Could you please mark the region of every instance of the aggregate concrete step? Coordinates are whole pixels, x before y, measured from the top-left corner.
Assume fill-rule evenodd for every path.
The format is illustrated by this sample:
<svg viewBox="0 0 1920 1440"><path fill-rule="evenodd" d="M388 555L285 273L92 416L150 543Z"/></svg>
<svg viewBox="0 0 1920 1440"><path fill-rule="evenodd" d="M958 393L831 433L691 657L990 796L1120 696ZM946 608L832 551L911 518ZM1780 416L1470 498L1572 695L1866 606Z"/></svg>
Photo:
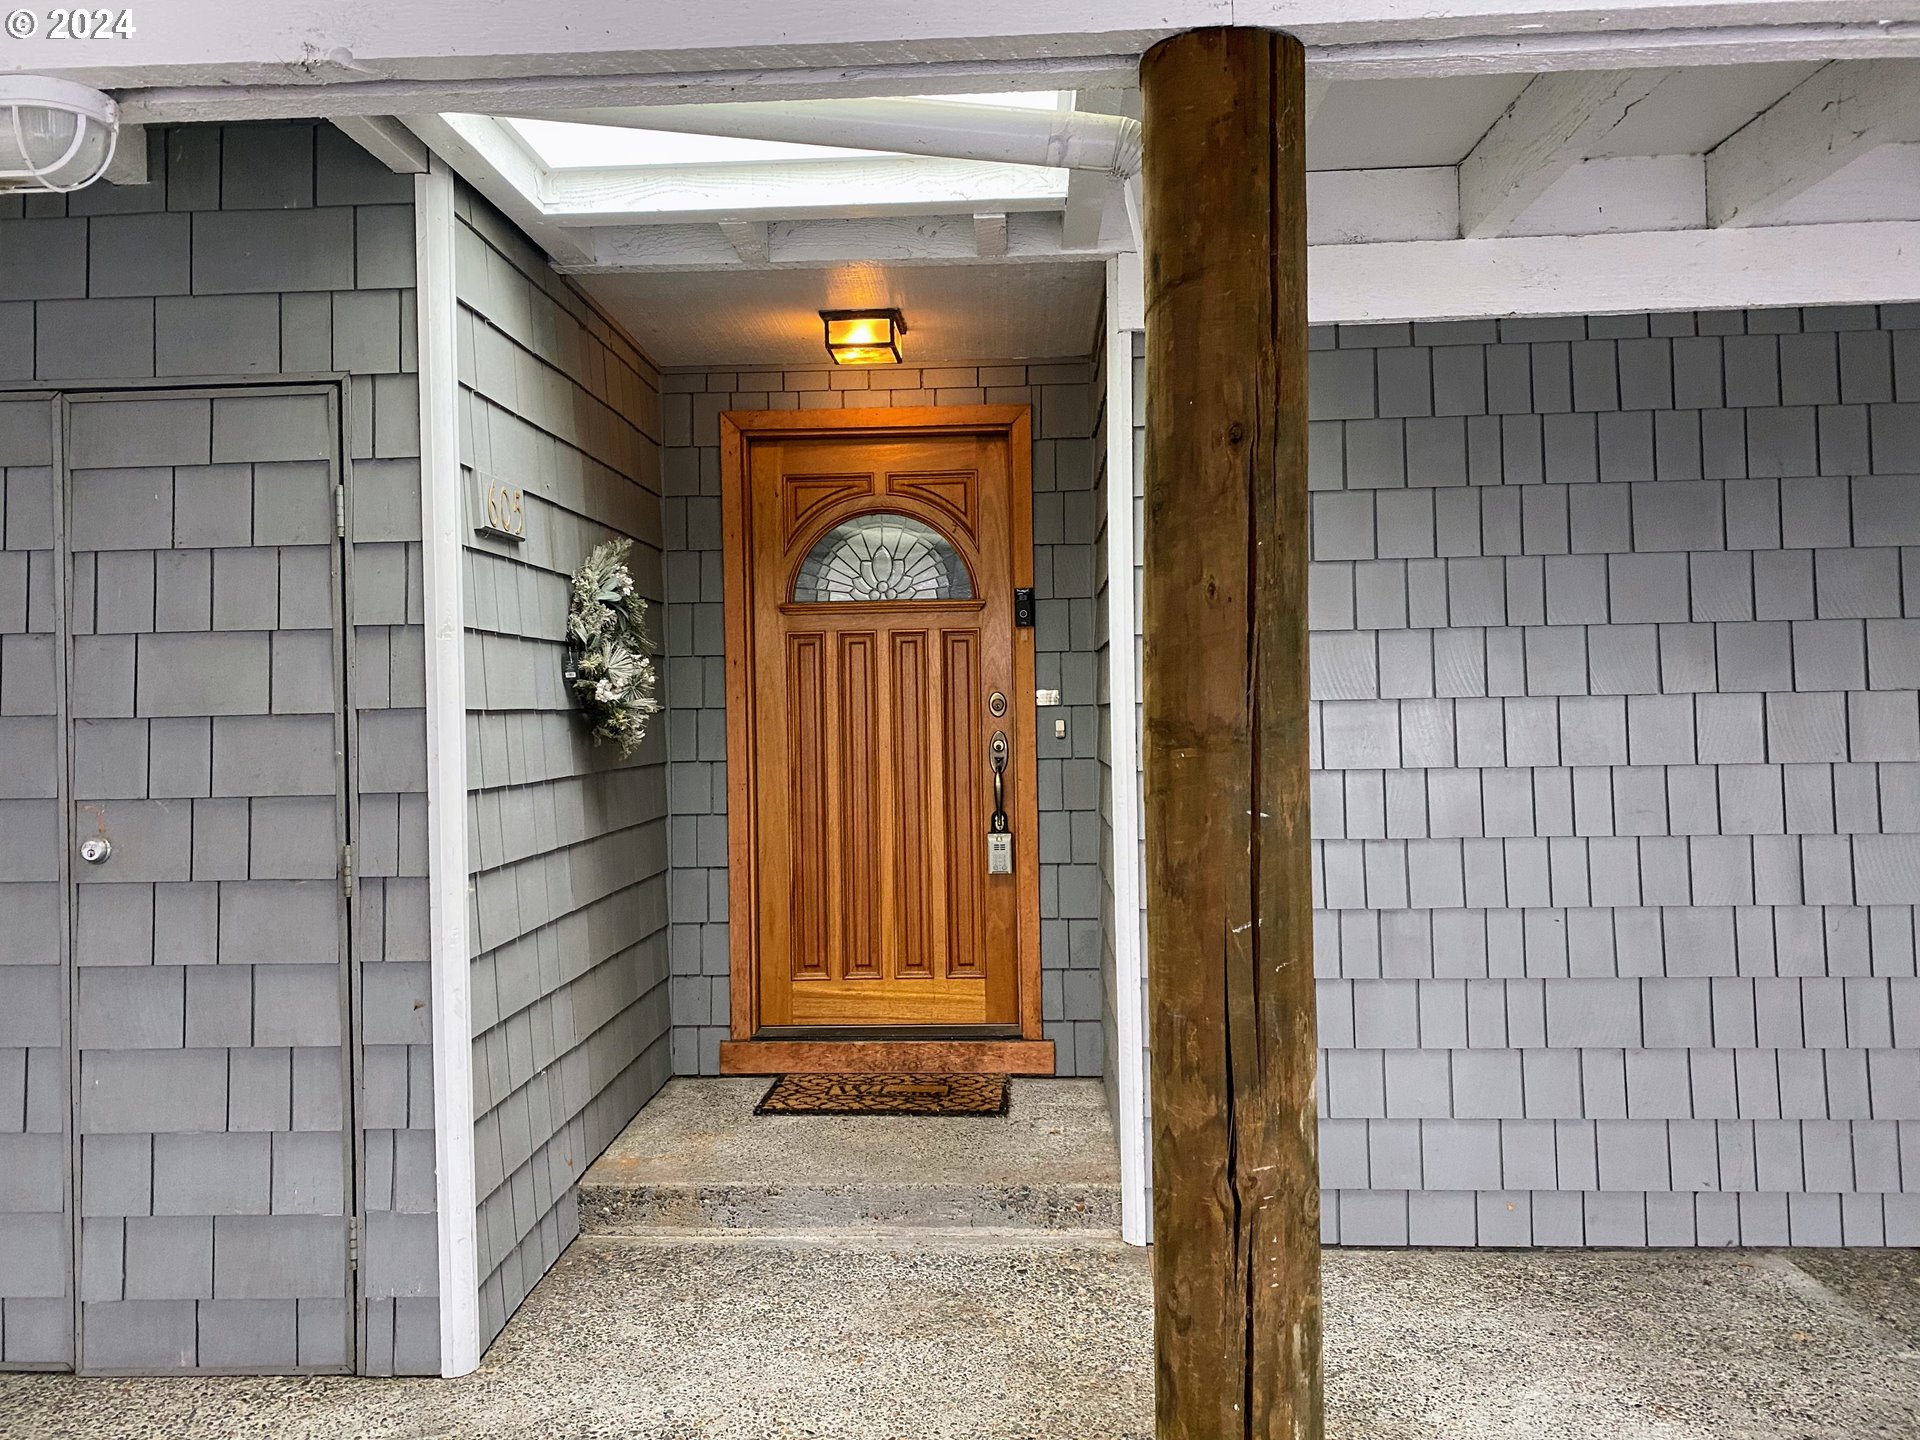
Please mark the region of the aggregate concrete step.
<svg viewBox="0 0 1920 1440"><path fill-rule="evenodd" d="M753 1116L767 1080L681 1079L661 1092L584 1176L580 1196L581 1231L596 1236L750 1232L785 1234L926 1232L1031 1235L1042 1233L1116 1234L1121 1221L1117 1157L1103 1089L1096 1081L1017 1081L1005 1117L877 1117Z"/></svg>

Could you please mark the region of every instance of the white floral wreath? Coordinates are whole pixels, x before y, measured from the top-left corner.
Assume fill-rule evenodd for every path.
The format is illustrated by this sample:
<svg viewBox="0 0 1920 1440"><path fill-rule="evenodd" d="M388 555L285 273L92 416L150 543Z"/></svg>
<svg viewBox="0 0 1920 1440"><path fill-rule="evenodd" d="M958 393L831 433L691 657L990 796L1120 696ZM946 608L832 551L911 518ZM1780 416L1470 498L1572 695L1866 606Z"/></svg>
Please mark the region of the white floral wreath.
<svg viewBox="0 0 1920 1440"><path fill-rule="evenodd" d="M589 721L594 742L617 744L622 758L629 757L646 736L649 719L661 709L656 694L656 668L651 657L654 648L645 631L646 601L635 592L634 582L625 562L633 542L623 538L598 545L573 576L567 631L571 657L566 679Z"/></svg>

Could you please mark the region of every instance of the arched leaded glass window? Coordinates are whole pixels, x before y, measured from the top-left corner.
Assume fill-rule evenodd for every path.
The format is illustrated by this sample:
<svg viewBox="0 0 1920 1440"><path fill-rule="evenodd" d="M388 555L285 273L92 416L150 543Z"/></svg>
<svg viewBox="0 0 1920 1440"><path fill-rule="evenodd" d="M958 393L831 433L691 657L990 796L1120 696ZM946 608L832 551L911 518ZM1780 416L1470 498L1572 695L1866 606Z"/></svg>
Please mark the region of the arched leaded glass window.
<svg viewBox="0 0 1920 1440"><path fill-rule="evenodd" d="M801 603L814 603L973 599L970 575L963 559L945 537L916 518L892 513L870 513L851 518L829 531L814 545L799 568L792 600Z"/></svg>

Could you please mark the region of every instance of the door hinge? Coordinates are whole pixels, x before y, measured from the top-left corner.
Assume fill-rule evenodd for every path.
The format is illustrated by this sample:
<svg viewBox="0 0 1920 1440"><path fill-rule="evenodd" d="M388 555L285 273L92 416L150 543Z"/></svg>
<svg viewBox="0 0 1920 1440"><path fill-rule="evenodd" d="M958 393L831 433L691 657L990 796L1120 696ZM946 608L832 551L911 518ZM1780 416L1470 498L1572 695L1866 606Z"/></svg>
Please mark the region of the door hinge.
<svg viewBox="0 0 1920 1440"><path fill-rule="evenodd" d="M348 1217L347 1240L348 1261L350 1268L357 1270L360 1260L361 1228L362 1222L359 1216Z"/></svg>
<svg viewBox="0 0 1920 1440"><path fill-rule="evenodd" d="M349 843L342 847L340 872L343 894L351 899L354 893L354 846Z"/></svg>
<svg viewBox="0 0 1920 1440"><path fill-rule="evenodd" d="M334 494L334 505L337 537L345 538L346 532L346 496L344 483L336 486Z"/></svg>

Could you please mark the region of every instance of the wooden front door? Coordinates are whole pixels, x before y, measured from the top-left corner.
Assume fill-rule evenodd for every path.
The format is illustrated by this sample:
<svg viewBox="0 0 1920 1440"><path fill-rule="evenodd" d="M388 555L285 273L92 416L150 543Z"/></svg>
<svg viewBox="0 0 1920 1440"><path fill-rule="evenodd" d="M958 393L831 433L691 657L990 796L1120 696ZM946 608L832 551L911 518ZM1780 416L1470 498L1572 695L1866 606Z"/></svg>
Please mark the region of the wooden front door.
<svg viewBox="0 0 1920 1440"><path fill-rule="evenodd" d="M1037 828L1034 783L1033 630L1015 625L1015 589L1032 584L1026 410L998 408L897 412L894 425L850 413L827 420L789 413L728 417L727 543L734 915L749 932L735 937L735 1038L892 1030L1037 1036ZM992 834L1006 835L1004 872L989 859Z"/></svg>

